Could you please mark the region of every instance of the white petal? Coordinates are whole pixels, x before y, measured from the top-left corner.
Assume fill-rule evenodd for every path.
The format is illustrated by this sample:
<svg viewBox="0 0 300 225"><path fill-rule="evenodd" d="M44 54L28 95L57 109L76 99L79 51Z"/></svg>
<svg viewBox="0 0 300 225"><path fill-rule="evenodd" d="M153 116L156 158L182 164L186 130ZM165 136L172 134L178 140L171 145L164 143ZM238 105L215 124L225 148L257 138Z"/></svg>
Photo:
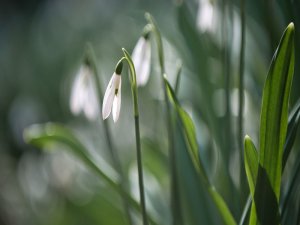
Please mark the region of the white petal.
<svg viewBox="0 0 300 225"><path fill-rule="evenodd" d="M93 81L94 81L90 75L87 79L88 79L86 89L86 98L84 103L84 107L83 109L86 116L91 121L96 119L99 113L99 106L98 99L95 86Z"/></svg>
<svg viewBox="0 0 300 225"><path fill-rule="evenodd" d="M136 67L137 64L138 65L141 59L141 55L144 47L143 47L145 44L146 40L143 36L141 37L140 37L136 45L133 50L132 55L132 59Z"/></svg>
<svg viewBox="0 0 300 225"><path fill-rule="evenodd" d="M112 106L114 97L115 95L115 79L117 75L114 73L106 89L104 96L102 108L102 115L103 119L106 119L109 115L111 111Z"/></svg>
<svg viewBox="0 0 300 225"><path fill-rule="evenodd" d="M148 81L150 73L151 55L151 47L149 42L147 41L145 45L144 55L143 56L140 68L139 74L137 74L137 85L140 86L144 86Z"/></svg>
<svg viewBox="0 0 300 225"><path fill-rule="evenodd" d="M197 16L197 25L201 32L212 31L213 31L214 27L214 23L213 19L214 15L214 10L212 4L207 0L202 0L199 2L199 6Z"/></svg>
<svg viewBox="0 0 300 225"><path fill-rule="evenodd" d="M138 41L133 51L132 55L132 59L134 63L136 71L137 77L137 84L138 86L142 86L146 84L149 78L150 73L151 53L151 48L149 40L147 40L143 37L141 37Z"/></svg>
<svg viewBox="0 0 300 225"><path fill-rule="evenodd" d="M112 108L113 112L112 111L113 115L113 118L114 122L118 122L117 121L119 117L121 105L121 78L120 76L118 91L117 95L115 95Z"/></svg>
<svg viewBox="0 0 300 225"><path fill-rule="evenodd" d="M83 92L84 92L83 82L84 76L82 68L81 67L76 76L74 80L71 92L70 100L70 104L71 112L76 115L79 114L83 106L82 105Z"/></svg>

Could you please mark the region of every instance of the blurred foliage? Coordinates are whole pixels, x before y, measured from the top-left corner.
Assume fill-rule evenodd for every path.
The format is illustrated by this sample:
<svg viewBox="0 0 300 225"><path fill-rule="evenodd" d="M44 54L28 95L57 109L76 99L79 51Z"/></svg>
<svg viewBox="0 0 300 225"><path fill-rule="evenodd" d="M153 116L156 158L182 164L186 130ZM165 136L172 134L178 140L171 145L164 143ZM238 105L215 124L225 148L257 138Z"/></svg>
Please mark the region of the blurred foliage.
<svg viewBox="0 0 300 225"><path fill-rule="evenodd" d="M23 129L32 124L53 121L65 125L88 150L88 154L100 166L103 160L113 168L114 163L109 152L103 122L100 115L96 122L90 122L83 116L72 116L69 107L70 94L74 77L81 64L86 42L92 43L96 55L100 83L106 84L112 75L117 61L122 55L122 46L131 51L146 25L144 14L148 10L155 18L162 34L165 53L165 69L171 86L175 86L178 60L183 64L179 87L176 92L180 105L188 117L186 123L193 122L186 131L177 114L174 132L176 146L181 204L185 224L224 224L207 188L211 185L227 205L235 221L239 222L249 195L246 175L244 168L243 149L239 149L238 131L238 105L240 33L240 1L212 0L214 20L209 29L203 30L198 21L198 7L201 1L194 0L176 1L117 0L59 1L33 0L28 1L1 1L0 6L0 218L0 225L37 224L53 225L60 224L103 224L107 225L128 224L120 196L111 185L91 171L77 158L65 152L66 146L54 144L49 148L57 151L43 152L23 141ZM296 103L299 98L300 72L300 35L300 1L286 0L246 1L245 83L244 129L243 134L249 134L255 146L259 146L259 129L262 93L271 60L286 26L293 21L295 25L295 69L289 105L290 117L286 144L289 154L284 156L285 167L282 176L279 206L281 214L282 224L300 224L299 136L297 132L299 108ZM172 218L170 207L170 179L167 136L165 124L165 109L159 71L159 60L155 53L152 57L151 76L148 85L139 91L139 102L147 207L152 219L160 224L171 224ZM133 201L139 201L135 152L134 129L129 85L126 72L123 79L121 115L117 124L108 121L113 143L128 181ZM187 150L190 145L197 149L203 170L207 177L207 181L200 180ZM139 221L139 213L133 212L133 221ZM155 43L151 49L156 53Z"/></svg>

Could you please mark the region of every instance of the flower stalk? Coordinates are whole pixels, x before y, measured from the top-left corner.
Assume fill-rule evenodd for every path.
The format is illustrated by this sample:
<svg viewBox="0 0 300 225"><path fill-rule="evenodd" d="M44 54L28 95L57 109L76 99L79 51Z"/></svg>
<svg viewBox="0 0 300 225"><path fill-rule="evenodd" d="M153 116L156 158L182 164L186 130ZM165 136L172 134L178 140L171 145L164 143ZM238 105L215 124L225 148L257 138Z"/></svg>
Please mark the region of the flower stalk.
<svg viewBox="0 0 300 225"><path fill-rule="evenodd" d="M116 170L120 175L120 187L123 192L126 192L128 189L127 181L124 174L119 157L113 144L110 129L107 121L103 121L104 129L105 134L107 143L113 164L116 169ZM99 78L98 73L98 69L96 63L96 56L94 52L93 47L88 43L86 47L87 48L86 53L91 65L91 69L94 71L96 84L97 91L99 99L103 99L103 92L101 80ZM126 215L129 224L132 225L133 223L131 213L130 204L125 196L121 195L123 204L124 211Z"/></svg>
<svg viewBox="0 0 300 225"><path fill-rule="evenodd" d="M244 100L244 80L245 48L245 0L240 0L240 10L241 32L241 40L240 51L239 72L239 101L238 122L238 144L240 152L240 163L241 161L240 169L241 167L240 176L240 185L242 190L244 190L246 185L245 178L244 180L245 175L245 171L242 169L244 168L243 163L244 154L243 153L243 146L244 126L243 122Z"/></svg>
<svg viewBox="0 0 300 225"><path fill-rule="evenodd" d="M132 61L134 62L136 73L138 74L137 81L137 85L140 86L145 86L148 80L150 75L151 55L150 33L149 27L147 26L146 26L141 37L139 39L132 53Z"/></svg>
<svg viewBox="0 0 300 225"><path fill-rule="evenodd" d="M150 13L146 13L145 16L149 24L148 26L152 28L151 30L154 34L156 43L160 67L160 71L162 86L163 87L164 99L166 107L166 124L168 135L168 148L170 160L171 182L171 204L173 219L173 225L179 224L183 224L180 206L181 206L177 179L176 164L176 158L174 148L174 137L173 130L171 113L170 108L170 104L168 100L167 91L164 80L166 76L164 60L164 56L163 45L161 35L159 30L154 19Z"/></svg>
<svg viewBox="0 0 300 225"><path fill-rule="evenodd" d="M139 119L138 98L137 85L136 74L134 64L130 55L123 47L122 50L124 54L124 58L121 59L121 60L125 59L127 62L129 66L130 72L130 81L133 100L133 107L135 123L136 145L137 155L138 177L139 184L140 198L142 210L143 221L143 225L148 225L148 219L146 209L145 193L144 188L142 161L141 145L140 138Z"/></svg>

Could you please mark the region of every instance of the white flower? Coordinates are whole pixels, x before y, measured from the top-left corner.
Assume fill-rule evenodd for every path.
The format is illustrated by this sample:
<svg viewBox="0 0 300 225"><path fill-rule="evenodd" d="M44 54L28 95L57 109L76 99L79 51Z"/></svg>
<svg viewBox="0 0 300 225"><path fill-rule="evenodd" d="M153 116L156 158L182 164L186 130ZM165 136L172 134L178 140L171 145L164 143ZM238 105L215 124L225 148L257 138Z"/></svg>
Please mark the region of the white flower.
<svg viewBox="0 0 300 225"><path fill-rule="evenodd" d="M81 112L84 112L85 116L90 120L95 120L97 117L99 113L99 104L98 102L96 90L94 84L93 74L89 66L85 64L83 64L80 68L75 78L72 89L71 94L70 103L70 107L73 114L77 115Z"/></svg>
<svg viewBox="0 0 300 225"><path fill-rule="evenodd" d="M210 0L199 0L199 5L197 15L197 25L201 32L203 32L203 33L207 31L211 32L213 31L215 27L214 14L214 9L212 3L211 4Z"/></svg>
<svg viewBox="0 0 300 225"><path fill-rule="evenodd" d="M102 116L104 121L110 114L112 109L113 119L115 123L118 120L120 112L121 102L121 75L116 72L112 75L112 76L105 92L104 99L103 98Z"/></svg>
<svg viewBox="0 0 300 225"><path fill-rule="evenodd" d="M144 86L147 82L149 78L150 73L151 53L151 47L149 39L149 34L146 34L139 38L139 39L134 49L132 54L132 58L135 68L136 72L137 86Z"/></svg>

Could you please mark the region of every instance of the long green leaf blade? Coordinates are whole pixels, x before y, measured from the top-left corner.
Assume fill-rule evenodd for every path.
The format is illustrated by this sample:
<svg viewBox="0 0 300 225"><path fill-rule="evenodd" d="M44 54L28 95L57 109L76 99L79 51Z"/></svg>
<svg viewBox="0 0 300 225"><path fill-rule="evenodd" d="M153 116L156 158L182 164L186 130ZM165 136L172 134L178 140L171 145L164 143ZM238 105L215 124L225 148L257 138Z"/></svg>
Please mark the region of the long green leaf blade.
<svg viewBox="0 0 300 225"><path fill-rule="evenodd" d="M298 101L289 115L288 126L286 139L285 143L283 156L282 163L282 171L284 171L286 164L288 158L296 138L297 131L299 126L300 118L300 101ZM246 221L247 216L250 212L251 207L252 199L249 197L247 202L243 211L243 214L239 223L240 225L244 225Z"/></svg>
<svg viewBox="0 0 300 225"><path fill-rule="evenodd" d="M282 156L283 148L285 141L287 128L288 108L288 103L294 70L294 26L292 22L287 28L284 33L278 48L273 58L269 72L265 84L263 94L261 117L260 134L260 150L259 161L262 167L265 169L272 188L278 201L280 192Z"/></svg>
<svg viewBox="0 0 300 225"><path fill-rule="evenodd" d="M231 213L227 205L222 197L209 182L209 181L204 168L200 160L194 125L192 120L189 116L184 110L181 106L176 96L174 91L166 78L165 83L167 87L169 100L172 102L179 116L180 122L182 124L184 135L185 133L185 139L188 146L189 155L198 174L200 178L205 185L220 214L222 217L224 224L229 225L235 225L236 222Z"/></svg>
<svg viewBox="0 0 300 225"><path fill-rule="evenodd" d="M287 132L286 142L285 143L283 156L282 163L283 170L285 166L287 161L296 137L297 132L300 120L300 101L298 101L298 102L290 114L289 119L288 125Z"/></svg>
<svg viewBox="0 0 300 225"><path fill-rule="evenodd" d="M94 161L92 156L88 152L88 151L85 147L76 137L70 130L59 124L53 123L48 123L46 124L32 125L24 130L24 138L26 142L40 148L46 149L50 146L54 144L60 144L66 146L68 150L82 162L92 171L107 183L111 188L125 196L125 197L134 209L141 212L141 209L139 204L132 196L122 189L120 183L120 179L118 175L110 165L108 165L104 160L99 163ZM150 223L156 225L157 223L153 219L149 217Z"/></svg>
<svg viewBox="0 0 300 225"><path fill-rule="evenodd" d="M258 154L254 144L253 143L250 137L246 135L244 142L245 154L244 153L245 169L249 185L250 193L252 199L254 199L255 189L258 171L258 167L259 163L258 158ZM250 223L254 223L251 221L255 221L257 220L255 202L252 201L250 219Z"/></svg>
<svg viewBox="0 0 300 225"><path fill-rule="evenodd" d="M250 220L250 224L260 224L264 225L271 224L280 224L280 219L278 205L280 192L283 150L286 138L288 111L288 103L292 81L294 70L294 26L292 22L288 26L283 35L272 60L268 75L264 86L261 112L260 135L259 165L254 197L255 205L251 210L251 216L255 213L258 221L254 220Z"/></svg>
<svg viewBox="0 0 300 225"><path fill-rule="evenodd" d="M252 199L254 197L255 187L257 177L258 167L258 153L250 137L246 135L244 142L245 154L244 153L245 167L246 173L249 185L251 195Z"/></svg>

